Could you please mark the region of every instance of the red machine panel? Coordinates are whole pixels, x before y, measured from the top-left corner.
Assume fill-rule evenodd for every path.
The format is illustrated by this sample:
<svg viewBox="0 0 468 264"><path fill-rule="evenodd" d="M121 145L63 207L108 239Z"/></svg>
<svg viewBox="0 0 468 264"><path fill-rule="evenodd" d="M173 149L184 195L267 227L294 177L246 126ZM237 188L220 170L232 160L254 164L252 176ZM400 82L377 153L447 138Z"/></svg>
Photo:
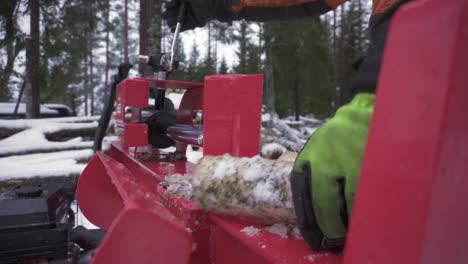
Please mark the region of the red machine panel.
<svg viewBox="0 0 468 264"><path fill-rule="evenodd" d="M262 87L262 75L230 75L226 76L210 76L206 77L203 97L205 103L204 108L204 155L221 155L227 153L233 156L251 156L258 155L260 146L260 133L253 133L253 131L260 131L261 119L262 89L256 89L253 87Z"/></svg>
<svg viewBox="0 0 468 264"><path fill-rule="evenodd" d="M413 264L418 263L466 263L468 259L466 247L468 243L468 206L465 200L468 193L468 122L467 118L468 82L467 66L468 52L468 0L431 0L412 2L402 8L395 17L387 44L378 90L376 106L351 223L351 228L345 256L345 263Z"/></svg>

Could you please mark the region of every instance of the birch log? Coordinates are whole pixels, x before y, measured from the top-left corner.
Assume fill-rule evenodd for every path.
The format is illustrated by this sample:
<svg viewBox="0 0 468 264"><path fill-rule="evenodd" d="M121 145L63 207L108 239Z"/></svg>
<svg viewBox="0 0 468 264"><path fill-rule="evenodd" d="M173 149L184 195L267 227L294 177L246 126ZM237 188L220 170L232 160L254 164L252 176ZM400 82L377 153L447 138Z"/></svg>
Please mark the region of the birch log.
<svg viewBox="0 0 468 264"><path fill-rule="evenodd" d="M292 161L268 160L260 157L248 158L238 158L225 155L223 156L205 156L199 162L194 173L192 181L194 200L206 211L238 217L254 219L264 223L295 223L295 216L289 179L293 165Z"/></svg>

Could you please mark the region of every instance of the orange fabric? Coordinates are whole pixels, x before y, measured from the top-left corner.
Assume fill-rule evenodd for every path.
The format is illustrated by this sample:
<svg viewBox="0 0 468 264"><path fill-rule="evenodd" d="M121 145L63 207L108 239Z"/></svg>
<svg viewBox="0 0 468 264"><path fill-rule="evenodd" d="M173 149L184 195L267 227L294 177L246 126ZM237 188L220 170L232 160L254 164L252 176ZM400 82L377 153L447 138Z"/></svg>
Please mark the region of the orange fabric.
<svg viewBox="0 0 468 264"><path fill-rule="evenodd" d="M397 0L373 0L373 10L372 15L383 13L391 7L396 3L399 1Z"/></svg>
<svg viewBox="0 0 468 264"><path fill-rule="evenodd" d="M330 7L334 9L343 3L349 1L347 0L241 0L240 5L234 6L233 5L233 9L234 11L238 11L240 10L244 7L285 7L298 5L317 1L325 1Z"/></svg>

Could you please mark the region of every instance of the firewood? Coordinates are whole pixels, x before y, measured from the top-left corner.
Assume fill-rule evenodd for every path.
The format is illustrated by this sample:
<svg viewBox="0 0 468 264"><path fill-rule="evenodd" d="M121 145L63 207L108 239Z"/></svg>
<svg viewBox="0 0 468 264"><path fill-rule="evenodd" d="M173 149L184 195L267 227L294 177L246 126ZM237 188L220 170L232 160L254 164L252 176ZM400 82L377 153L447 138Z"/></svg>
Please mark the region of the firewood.
<svg viewBox="0 0 468 264"><path fill-rule="evenodd" d="M205 156L199 162L193 175L192 183L194 199L204 211L238 217L254 219L264 223L275 223L280 222L295 223L295 216L289 179L293 164L291 161L273 160L264 159L260 157L248 158L238 158L226 155L222 156Z"/></svg>

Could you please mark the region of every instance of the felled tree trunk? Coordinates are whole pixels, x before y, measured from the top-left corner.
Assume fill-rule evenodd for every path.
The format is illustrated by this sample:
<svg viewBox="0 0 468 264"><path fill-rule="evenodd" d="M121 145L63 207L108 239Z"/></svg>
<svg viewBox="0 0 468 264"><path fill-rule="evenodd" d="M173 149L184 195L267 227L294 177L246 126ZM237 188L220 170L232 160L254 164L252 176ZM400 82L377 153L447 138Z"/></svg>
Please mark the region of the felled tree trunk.
<svg viewBox="0 0 468 264"><path fill-rule="evenodd" d="M201 159L195 170L192 181L194 200L206 211L238 217L254 219L264 223L275 223L279 222L290 223L295 223L295 217L289 178L292 170L293 162L280 160L268 160L260 157L250 158L237 158L227 155L222 156L206 156Z"/></svg>
<svg viewBox="0 0 468 264"><path fill-rule="evenodd" d="M96 127L89 127L87 128L77 128L79 129L72 128L68 128L61 130L50 132L45 132L45 137L49 140L59 140L68 138L83 137L94 137L95 131L96 131Z"/></svg>

